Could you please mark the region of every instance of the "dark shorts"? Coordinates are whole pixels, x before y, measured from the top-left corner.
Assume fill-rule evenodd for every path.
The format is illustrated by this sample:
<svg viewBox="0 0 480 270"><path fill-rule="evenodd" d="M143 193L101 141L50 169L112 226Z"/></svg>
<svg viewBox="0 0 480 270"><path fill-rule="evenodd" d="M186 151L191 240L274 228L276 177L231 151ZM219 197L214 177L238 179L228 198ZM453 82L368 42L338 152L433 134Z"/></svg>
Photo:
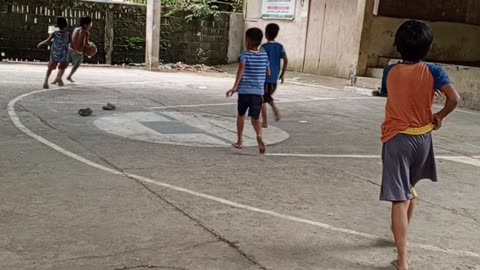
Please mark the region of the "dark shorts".
<svg viewBox="0 0 480 270"><path fill-rule="evenodd" d="M273 101L273 95L275 92L277 88L277 84L269 83L265 83L264 96L264 103L269 103Z"/></svg>
<svg viewBox="0 0 480 270"><path fill-rule="evenodd" d="M414 190L412 190L419 181L423 179L429 179L435 182L438 181L432 137L431 133L423 135L417 136L401 134L398 135L383 145L382 157L383 161L383 173L380 200L384 201L401 202L410 200L415 197Z"/></svg>
<svg viewBox="0 0 480 270"><path fill-rule="evenodd" d="M243 94L239 94L238 97L238 113L241 117L246 115L248 109L248 116L254 119L258 120L260 116L262 108L263 102L263 97L260 95Z"/></svg>

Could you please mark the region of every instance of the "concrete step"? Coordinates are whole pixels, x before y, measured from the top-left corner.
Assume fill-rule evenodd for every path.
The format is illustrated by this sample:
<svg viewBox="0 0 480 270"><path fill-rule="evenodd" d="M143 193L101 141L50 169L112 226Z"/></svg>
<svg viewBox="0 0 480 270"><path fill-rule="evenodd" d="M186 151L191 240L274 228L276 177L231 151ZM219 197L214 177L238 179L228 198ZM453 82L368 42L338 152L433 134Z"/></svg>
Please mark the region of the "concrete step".
<svg viewBox="0 0 480 270"><path fill-rule="evenodd" d="M380 79L382 79L384 70L383 68L376 68L370 67L367 69L366 76L368 77Z"/></svg>
<svg viewBox="0 0 480 270"><path fill-rule="evenodd" d="M369 89L378 90L381 88L381 79L368 77L357 77L357 79L355 85L356 87Z"/></svg>

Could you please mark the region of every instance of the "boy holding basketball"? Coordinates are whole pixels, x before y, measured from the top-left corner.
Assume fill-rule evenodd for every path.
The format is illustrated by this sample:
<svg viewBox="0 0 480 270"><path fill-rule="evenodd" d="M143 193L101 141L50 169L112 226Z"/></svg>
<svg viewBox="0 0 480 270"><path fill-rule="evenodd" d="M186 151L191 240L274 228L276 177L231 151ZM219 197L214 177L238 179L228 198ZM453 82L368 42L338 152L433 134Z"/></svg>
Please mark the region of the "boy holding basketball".
<svg viewBox="0 0 480 270"><path fill-rule="evenodd" d="M264 90L265 78L270 75L270 71L268 57L266 53L259 50L263 37L262 31L257 28L252 28L247 30L246 35L246 46L247 50L241 53L239 59L239 67L234 87L226 93L227 97L231 97L238 92L238 106L237 129L237 141L233 146L238 149L243 148L243 136L245 117L247 110L255 131L260 154L265 154L266 147L262 137L262 127L259 119L262 110Z"/></svg>
<svg viewBox="0 0 480 270"><path fill-rule="evenodd" d="M268 128L267 105L268 104L272 107L276 122L280 120L280 115L279 111L274 102L273 95L277 88L277 83L279 79L283 85L285 73L288 65L288 59L283 45L275 41L281 28L276 24L272 23L267 25L265 32L265 35L268 42L262 45L262 49L266 52L269 58L271 73L271 75L266 77L264 100L262 111L262 128ZM283 67L281 67L281 62L283 59Z"/></svg>
<svg viewBox="0 0 480 270"><path fill-rule="evenodd" d="M74 82L72 77L78 69L83 61L84 55L85 50L91 46L89 41L91 26L92 28L92 20L90 16L84 16L80 18L80 27L75 28L72 34L72 41L70 47L70 63L72 63L73 67L68 77L67 78L70 82Z"/></svg>
<svg viewBox="0 0 480 270"><path fill-rule="evenodd" d="M410 20L401 25L395 36L395 47L402 57L403 62L386 67L384 72L382 92L387 95L386 114L385 121L382 126L383 157L383 173L380 200L392 203L391 219L392 229L398 254L398 258L393 263L398 270L409 270L409 259L407 247L408 231L408 226L412 216L416 198L414 187L421 179L429 179L436 182L437 178L436 165L432 140L432 131L440 129L444 120L457 106L460 100L459 95L451 83L446 73L437 65L422 62L431 48L433 40L433 34L431 28L426 24L420 21ZM434 96L436 91L441 91L447 98L443 109L434 114L432 110Z"/></svg>

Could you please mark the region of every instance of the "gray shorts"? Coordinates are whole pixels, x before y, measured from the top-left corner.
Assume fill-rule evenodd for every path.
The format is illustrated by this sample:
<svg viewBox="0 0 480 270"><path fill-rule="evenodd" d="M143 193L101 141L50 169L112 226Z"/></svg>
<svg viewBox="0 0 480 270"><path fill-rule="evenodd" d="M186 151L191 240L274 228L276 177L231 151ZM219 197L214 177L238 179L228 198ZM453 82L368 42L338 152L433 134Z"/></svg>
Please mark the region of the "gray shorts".
<svg viewBox="0 0 480 270"><path fill-rule="evenodd" d="M78 53L71 50L70 49L69 59L69 63L70 63L74 66L80 65L83 61L83 55L82 53Z"/></svg>
<svg viewBox="0 0 480 270"><path fill-rule="evenodd" d="M421 179L429 179L435 182L438 181L436 167L432 137L431 133L423 135L417 136L401 134L398 135L383 145L382 157L383 161L383 173L380 200L385 201L399 202L411 200L414 196L412 189Z"/></svg>

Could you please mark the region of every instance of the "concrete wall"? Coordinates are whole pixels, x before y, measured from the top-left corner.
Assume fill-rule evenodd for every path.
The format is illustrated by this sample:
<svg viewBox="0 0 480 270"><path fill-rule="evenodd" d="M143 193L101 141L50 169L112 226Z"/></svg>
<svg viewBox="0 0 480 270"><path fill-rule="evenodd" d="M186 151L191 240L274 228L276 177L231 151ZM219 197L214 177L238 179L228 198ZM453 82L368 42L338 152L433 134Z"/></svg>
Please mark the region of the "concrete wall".
<svg viewBox="0 0 480 270"><path fill-rule="evenodd" d="M313 0L297 1L296 8L296 18L292 21L264 20L260 19L262 1L254 0L248 0L246 6L246 28L259 27L263 29L269 22L274 22L280 25L281 31L277 40L285 46L290 62L290 69L311 73L348 78L356 70L358 61L365 5L365 0Z"/></svg>
<svg viewBox="0 0 480 270"><path fill-rule="evenodd" d="M457 23L441 22L428 22L432 28L434 33L434 42L431 50L426 59L436 62L475 64L476 62L480 63L480 26ZM402 19L378 16L374 16L371 21L368 31L361 42L365 42L365 46L362 47L368 58L366 65L372 67L380 66L379 57L394 58L400 57L393 46L395 33L398 28L406 19Z"/></svg>
<svg viewBox="0 0 480 270"><path fill-rule="evenodd" d="M244 28L245 26L243 14L235 13L230 15L229 39L228 53L227 57L229 63L233 63L238 61L238 57L241 52L243 48L244 38Z"/></svg>
<svg viewBox="0 0 480 270"><path fill-rule="evenodd" d="M447 72L452 82L459 92L463 100L463 107L476 110L480 110L480 68L459 66L455 65L441 65L443 69Z"/></svg>
<svg viewBox="0 0 480 270"><path fill-rule="evenodd" d="M382 0L379 2L378 15L385 16L385 17L408 18L431 21L438 21L464 23L471 24L480 25L480 1L476 0L437 0L433 1L403 0Z"/></svg>
<svg viewBox="0 0 480 270"><path fill-rule="evenodd" d="M290 69L297 71L303 71L303 65L305 50L308 16L308 0L305 1L302 6L302 1L297 1L295 18L293 21L277 20L264 20L260 19L261 15L261 11L262 1L256 0L246 0L245 21L245 29L253 27L258 27L264 30L266 25L273 22L278 24L281 29L277 41L284 45L290 62L289 65Z"/></svg>
<svg viewBox="0 0 480 270"><path fill-rule="evenodd" d="M365 0L317 0L311 1L310 12L310 20L308 29L304 71L319 74L347 78L356 73L359 56L361 40L361 33L363 25L365 5Z"/></svg>
<svg viewBox="0 0 480 270"><path fill-rule="evenodd" d="M221 13L213 19L194 19L190 22L186 22L182 17L174 17L166 18L167 22L162 23L162 29L161 33L164 42L170 42L164 46L161 51L160 58L165 62L174 62L181 61L190 64L202 63L210 65L225 64L228 62L229 34L230 14L226 13Z"/></svg>

